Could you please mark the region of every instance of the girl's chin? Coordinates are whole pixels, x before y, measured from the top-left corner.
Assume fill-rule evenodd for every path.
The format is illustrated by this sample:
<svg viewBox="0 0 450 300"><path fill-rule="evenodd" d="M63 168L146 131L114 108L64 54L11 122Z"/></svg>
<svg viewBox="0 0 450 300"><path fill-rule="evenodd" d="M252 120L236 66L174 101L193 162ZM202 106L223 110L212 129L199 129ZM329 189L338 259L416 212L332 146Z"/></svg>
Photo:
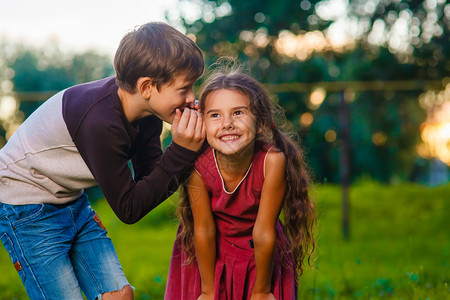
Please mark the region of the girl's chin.
<svg viewBox="0 0 450 300"><path fill-rule="evenodd" d="M239 153L243 150L241 147L232 147L232 145L228 144L222 144L221 147L219 147L218 151L225 155L235 155Z"/></svg>
<svg viewBox="0 0 450 300"><path fill-rule="evenodd" d="M244 143L240 143L237 139L234 143L232 142L221 142L210 145L223 155L229 156L240 155L248 153L248 151L253 151L254 143L250 143L248 144Z"/></svg>

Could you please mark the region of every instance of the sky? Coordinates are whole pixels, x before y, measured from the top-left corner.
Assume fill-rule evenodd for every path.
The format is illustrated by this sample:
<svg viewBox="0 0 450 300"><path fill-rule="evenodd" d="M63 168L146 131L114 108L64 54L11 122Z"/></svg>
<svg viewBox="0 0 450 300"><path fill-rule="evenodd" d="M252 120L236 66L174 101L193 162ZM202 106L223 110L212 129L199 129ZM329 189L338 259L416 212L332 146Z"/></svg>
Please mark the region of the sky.
<svg viewBox="0 0 450 300"><path fill-rule="evenodd" d="M58 41L63 50L80 51L93 48L103 53L113 56L122 36L135 27L150 21L164 21L164 10L173 11L176 7L177 0L78 0L74 1L56 0L0 0L0 42L5 39L15 41L22 41L28 44L40 46L46 43Z"/></svg>
<svg viewBox="0 0 450 300"><path fill-rule="evenodd" d="M190 7L188 1L181 5L178 0L78 0L74 1L60 0L0 0L0 42L5 39L15 41L20 41L37 46L42 46L46 43L57 41L63 50L80 51L92 48L113 56L122 36L136 26L151 21L165 21L164 13L167 9L171 15L176 16L179 8L188 17L198 18L199 7ZM345 15L345 7L349 0L328 0L321 10L325 19L342 19ZM345 32L341 25L335 32ZM336 27L343 24L336 21Z"/></svg>

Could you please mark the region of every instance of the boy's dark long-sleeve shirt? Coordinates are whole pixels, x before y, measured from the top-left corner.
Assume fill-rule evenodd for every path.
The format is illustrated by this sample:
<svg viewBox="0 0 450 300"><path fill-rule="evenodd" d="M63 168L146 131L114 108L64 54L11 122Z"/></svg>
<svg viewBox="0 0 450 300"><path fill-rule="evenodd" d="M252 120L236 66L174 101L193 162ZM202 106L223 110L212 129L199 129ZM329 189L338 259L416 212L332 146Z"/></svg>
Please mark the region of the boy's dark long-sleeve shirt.
<svg viewBox="0 0 450 300"><path fill-rule="evenodd" d="M110 205L116 214L123 222L133 223L139 220L177 189L183 173L191 167L196 157L196 153L173 143L163 153L161 149L160 136L162 129L162 121L153 115L130 124L125 116L117 92L117 87L114 76L101 80L72 87L59 93L48 100L25 121L0 152L0 202L11 204L54 203L61 204L77 199L85 188L98 184ZM134 176L129 166L129 160L132 164Z"/></svg>

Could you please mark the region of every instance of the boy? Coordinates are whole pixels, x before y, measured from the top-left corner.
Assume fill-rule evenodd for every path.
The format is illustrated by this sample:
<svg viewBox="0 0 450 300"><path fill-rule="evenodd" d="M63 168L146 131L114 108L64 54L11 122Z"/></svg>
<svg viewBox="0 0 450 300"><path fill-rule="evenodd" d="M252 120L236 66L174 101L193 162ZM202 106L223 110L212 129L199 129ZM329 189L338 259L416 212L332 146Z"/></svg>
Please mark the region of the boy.
<svg viewBox="0 0 450 300"><path fill-rule="evenodd" d="M133 223L139 220L176 190L183 174L193 163L203 143L205 132L202 116L192 107L195 99L192 89L194 83L203 74L204 64L201 51L188 37L166 24L157 22L146 24L124 36L117 50L114 60L116 76L72 87L57 94L48 100L28 118L0 151L0 237L31 299L82 299L80 288L88 299L133 299L133 291L124 275L113 246L98 218L87 200L84 189L98 184L112 209L124 223ZM172 124L173 143L162 153L160 141L163 120ZM130 159L132 163L132 172L127 164Z"/></svg>

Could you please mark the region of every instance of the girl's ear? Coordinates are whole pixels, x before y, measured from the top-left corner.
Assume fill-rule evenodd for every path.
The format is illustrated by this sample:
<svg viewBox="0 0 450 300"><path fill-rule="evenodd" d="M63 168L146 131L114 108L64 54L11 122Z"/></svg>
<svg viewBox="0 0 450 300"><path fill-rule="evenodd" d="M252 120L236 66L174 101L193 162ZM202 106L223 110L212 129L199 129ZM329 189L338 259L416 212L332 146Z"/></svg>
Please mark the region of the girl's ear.
<svg viewBox="0 0 450 300"><path fill-rule="evenodd" d="M262 133L264 129L263 125L259 125L256 132L257 134L261 134Z"/></svg>
<svg viewBox="0 0 450 300"><path fill-rule="evenodd" d="M147 100L150 99L151 94L154 87L152 84L152 79L149 77L140 77L137 82L137 89L143 98Z"/></svg>

